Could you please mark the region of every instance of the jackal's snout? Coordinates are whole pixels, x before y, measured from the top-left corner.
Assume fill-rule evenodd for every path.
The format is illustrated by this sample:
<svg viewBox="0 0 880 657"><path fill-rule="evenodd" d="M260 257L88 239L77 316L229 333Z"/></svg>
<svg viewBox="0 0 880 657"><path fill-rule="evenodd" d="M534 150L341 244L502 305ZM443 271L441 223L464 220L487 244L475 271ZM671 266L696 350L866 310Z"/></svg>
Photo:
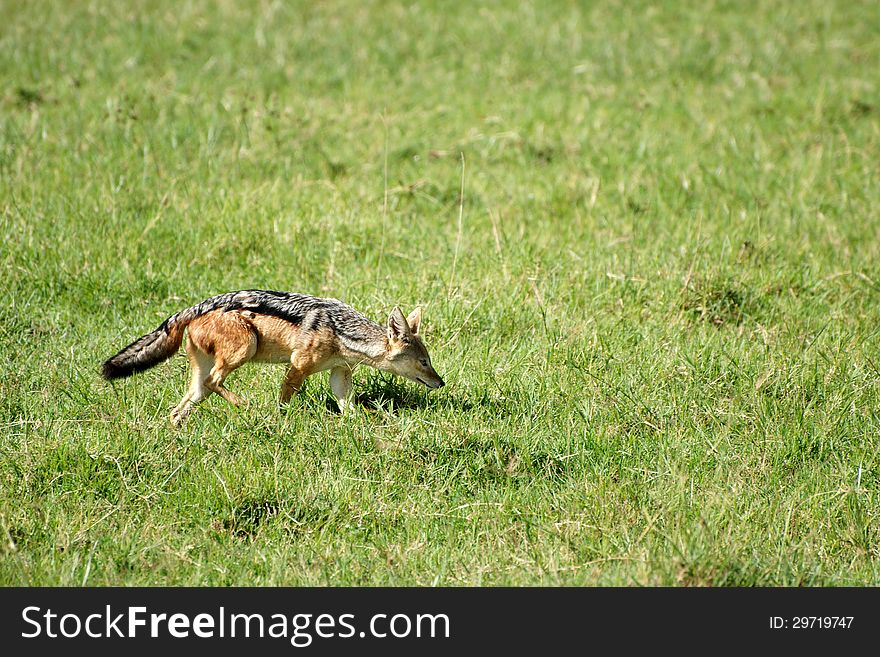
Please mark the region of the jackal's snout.
<svg viewBox="0 0 880 657"><path fill-rule="evenodd" d="M419 383L434 390L442 387L446 384L433 367L430 356L419 334L421 323L421 311L419 307L406 318L397 306L389 317L388 326L388 361L387 368L397 374Z"/></svg>
<svg viewBox="0 0 880 657"><path fill-rule="evenodd" d="M431 368L431 372L423 374L424 378L422 376L416 377L417 381L432 389L442 388L445 384L444 380Z"/></svg>

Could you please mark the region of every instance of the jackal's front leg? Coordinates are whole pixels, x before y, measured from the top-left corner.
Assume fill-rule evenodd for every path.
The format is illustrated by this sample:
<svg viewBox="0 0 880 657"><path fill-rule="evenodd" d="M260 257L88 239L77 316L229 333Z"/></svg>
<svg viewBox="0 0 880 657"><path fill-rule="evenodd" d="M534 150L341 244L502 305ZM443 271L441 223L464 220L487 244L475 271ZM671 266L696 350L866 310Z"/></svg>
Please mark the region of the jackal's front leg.
<svg viewBox="0 0 880 657"><path fill-rule="evenodd" d="M352 370L347 366L340 366L332 369L330 375L330 385L333 392L337 399L340 412L344 414L351 406L352 378Z"/></svg>
<svg viewBox="0 0 880 657"><path fill-rule="evenodd" d="M293 394L299 392L303 382L307 375L302 369L291 364L288 369L284 380L282 384L280 395L280 404L285 405L289 402Z"/></svg>

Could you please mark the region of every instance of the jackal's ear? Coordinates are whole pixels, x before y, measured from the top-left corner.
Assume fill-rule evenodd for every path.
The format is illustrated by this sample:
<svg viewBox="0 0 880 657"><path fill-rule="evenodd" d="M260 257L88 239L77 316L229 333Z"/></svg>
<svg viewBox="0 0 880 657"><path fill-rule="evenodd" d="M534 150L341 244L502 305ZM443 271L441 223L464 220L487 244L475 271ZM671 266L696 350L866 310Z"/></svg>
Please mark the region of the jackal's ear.
<svg viewBox="0 0 880 657"><path fill-rule="evenodd" d="M388 337L392 340L400 340L408 336L412 333L405 317L399 307L395 307L388 319Z"/></svg>
<svg viewBox="0 0 880 657"><path fill-rule="evenodd" d="M420 325L421 321L421 309L422 308L418 307L410 313L406 319L408 325L410 329L413 334L419 334Z"/></svg>

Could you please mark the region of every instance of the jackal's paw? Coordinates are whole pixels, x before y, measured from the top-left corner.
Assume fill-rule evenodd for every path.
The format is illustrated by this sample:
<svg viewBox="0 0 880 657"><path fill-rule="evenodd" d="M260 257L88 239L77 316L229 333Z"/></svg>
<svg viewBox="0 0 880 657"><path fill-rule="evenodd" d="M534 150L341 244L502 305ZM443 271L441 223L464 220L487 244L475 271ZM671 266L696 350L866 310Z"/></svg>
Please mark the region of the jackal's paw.
<svg viewBox="0 0 880 657"><path fill-rule="evenodd" d="M180 428L180 427L186 419L186 415L179 413L175 411L171 413L169 417L170 423L174 429Z"/></svg>

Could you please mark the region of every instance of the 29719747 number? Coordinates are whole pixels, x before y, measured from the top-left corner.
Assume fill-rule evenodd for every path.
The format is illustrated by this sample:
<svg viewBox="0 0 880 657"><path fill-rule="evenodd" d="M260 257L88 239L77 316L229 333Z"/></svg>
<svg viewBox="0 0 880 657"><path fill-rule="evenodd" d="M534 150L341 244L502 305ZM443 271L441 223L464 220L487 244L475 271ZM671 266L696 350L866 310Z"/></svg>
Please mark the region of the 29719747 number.
<svg viewBox="0 0 880 657"><path fill-rule="evenodd" d="M773 615L770 619L770 629L849 629L852 625L854 618L853 616L796 616L788 618Z"/></svg>

